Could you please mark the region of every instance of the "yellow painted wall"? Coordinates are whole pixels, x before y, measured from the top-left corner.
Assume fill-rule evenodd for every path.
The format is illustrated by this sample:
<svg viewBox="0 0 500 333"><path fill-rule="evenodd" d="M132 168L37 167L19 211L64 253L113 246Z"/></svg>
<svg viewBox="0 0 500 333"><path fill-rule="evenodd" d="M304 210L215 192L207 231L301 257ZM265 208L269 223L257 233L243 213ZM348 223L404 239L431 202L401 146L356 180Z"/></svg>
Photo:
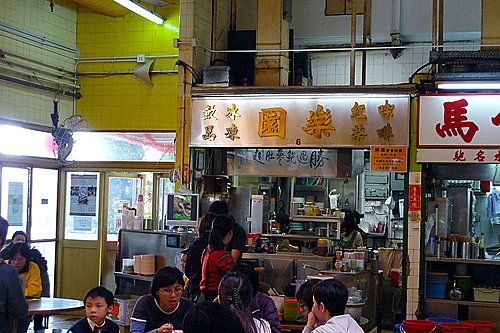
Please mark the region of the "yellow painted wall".
<svg viewBox="0 0 500 333"><path fill-rule="evenodd" d="M124 75L92 76L79 76L82 98L77 101L77 113L84 117L91 128L107 130L177 130L177 74L151 74L153 88L139 81L130 74ZM156 11L166 19L166 24L160 26L132 13L116 18L106 16L81 7L78 8L77 47L81 50L81 58L96 57L128 56L142 54L149 56L178 54L178 50L173 47L173 39L179 36L179 0L176 4L163 7L157 7ZM103 71L107 72L132 70L139 64L135 62L121 62L117 63L80 63L77 68L78 72L86 72ZM176 70L175 59L156 59L153 70Z"/></svg>

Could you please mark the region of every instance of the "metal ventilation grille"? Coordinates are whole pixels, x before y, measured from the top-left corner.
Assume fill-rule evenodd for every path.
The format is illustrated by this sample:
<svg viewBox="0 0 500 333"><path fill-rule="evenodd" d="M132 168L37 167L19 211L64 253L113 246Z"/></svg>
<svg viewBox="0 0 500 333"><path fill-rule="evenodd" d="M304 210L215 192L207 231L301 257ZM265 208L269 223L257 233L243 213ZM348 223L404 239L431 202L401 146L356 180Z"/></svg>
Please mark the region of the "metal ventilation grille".
<svg viewBox="0 0 500 333"><path fill-rule="evenodd" d="M441 64L440 68L440 72L435 74L435 79L440 80L496 80L500 79L500 50L487 50L483 51L430 51L430 60L432 63Z"/></svg>

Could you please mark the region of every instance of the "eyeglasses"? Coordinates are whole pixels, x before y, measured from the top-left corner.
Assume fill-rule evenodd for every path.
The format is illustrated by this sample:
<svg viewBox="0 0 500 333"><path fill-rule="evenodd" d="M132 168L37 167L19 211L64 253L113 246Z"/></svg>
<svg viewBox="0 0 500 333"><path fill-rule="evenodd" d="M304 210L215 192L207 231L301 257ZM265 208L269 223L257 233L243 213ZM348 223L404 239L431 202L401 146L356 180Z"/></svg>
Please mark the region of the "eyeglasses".
<svg viewBox="0 0 500 333"><path fill-rule="evenodd" d="M303 303L299 302L298 303L298 307L301 308L305 308L307 305Z"/></svg>
<svg viewBox="0 0 500 333"><path fill-rule="evenodd" d="M172 294L182 294L183 290L183 288L177 288L175 289L159 289L158 291L163 294L167 295Z"/></svg>

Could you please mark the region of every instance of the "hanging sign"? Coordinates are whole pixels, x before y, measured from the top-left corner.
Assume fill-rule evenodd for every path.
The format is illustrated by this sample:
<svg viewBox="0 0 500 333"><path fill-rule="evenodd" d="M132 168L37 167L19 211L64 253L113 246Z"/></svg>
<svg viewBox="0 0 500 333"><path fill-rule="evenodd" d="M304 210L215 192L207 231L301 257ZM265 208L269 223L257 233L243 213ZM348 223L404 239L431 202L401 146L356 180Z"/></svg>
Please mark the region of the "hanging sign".
<svg viewBox="0 0 500 333"><path fill-rule="evenodd" d="M398 172L407 172L407 146L370 146L370 171L378 171L387 172L391 171Z"/></svg>
<svg viewBox="0 0 500 333"><path fill-rule="evenodd" d="M474 148L485 149L500 148L500 108L500 94L438 94L434 95L420 95L418 101L418 119L417 148L449 148L470 149Z"/></svg>
<svg viewBox="0 0 500 333"><path fill-rule="evenodd" d="M317 176L324 177L337 177L337 150L311 149L236 149L233 154L228 154L228 173L233 176L246 175L279 176L294 177L292 176L307 177Z"/></svg>
<svg viewBox="0 0 500 333"><path fill-rule="evenodd" d="M409 172L409 192L408 219L410 223L419 223L421 220L421 172Z"/></svg>
<svg viewBox="0 0 500 333"><path fill-rule="evenodd" d="M332 95L328 96L284 95L234 97L193 97L191 108L191 128L190 143L191 147L280 148L324 148L328 147L367 148L371 145L407 145L409 136L409 97L405 95Z"/></svg>
<svg viewBox="0 0 500 333"><path fill-rule="evenodd" d="M70 215L77 216L96 216L96 211L97 203L96 199L97 195L97 175L85 174L71 174L70 193ZM79 224L83 226L83 223Z"/></svg>

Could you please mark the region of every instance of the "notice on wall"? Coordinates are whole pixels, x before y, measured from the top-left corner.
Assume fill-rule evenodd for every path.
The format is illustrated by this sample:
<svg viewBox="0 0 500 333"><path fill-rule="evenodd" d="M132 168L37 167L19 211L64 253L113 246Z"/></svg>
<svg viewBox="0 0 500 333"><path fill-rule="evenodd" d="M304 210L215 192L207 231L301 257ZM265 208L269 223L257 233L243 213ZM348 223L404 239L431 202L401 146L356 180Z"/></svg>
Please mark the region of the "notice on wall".
<svg viewBox="0 0 500 333"><path fill-rule="evenodd" d="M370 171L389 172L407 172L407 146L403 146L399 145L395 146L391 145L384 146L380 146L370 146Z"/></svg>
<svg viewBox="0 0 500 333"><path fill-rule="evenodd" d="M92 219L91 217L79 216L75 216L73 220L73 230L76 231L91 231L92 229Z"/></svg>
<svg viewBox="0 0 500 333"><path fill-rule="evenodd" d="M408 215L408 219L410 223L419 223L421 220L421 172L409 172L409 196Z"/></svg>
<svg viewBox="0 0 500 333"><path fill-rule="evenodd" d="M83 174L71 174L70 193L70 215L75 216L96 216L97 180L97 175Z"/></svg>
<svg viewBox="0 0 500 333"><path fill-rule="evenodd" d="M10 226L23 226L23 182L8 182L8 205L7 218Z"/></svg>

